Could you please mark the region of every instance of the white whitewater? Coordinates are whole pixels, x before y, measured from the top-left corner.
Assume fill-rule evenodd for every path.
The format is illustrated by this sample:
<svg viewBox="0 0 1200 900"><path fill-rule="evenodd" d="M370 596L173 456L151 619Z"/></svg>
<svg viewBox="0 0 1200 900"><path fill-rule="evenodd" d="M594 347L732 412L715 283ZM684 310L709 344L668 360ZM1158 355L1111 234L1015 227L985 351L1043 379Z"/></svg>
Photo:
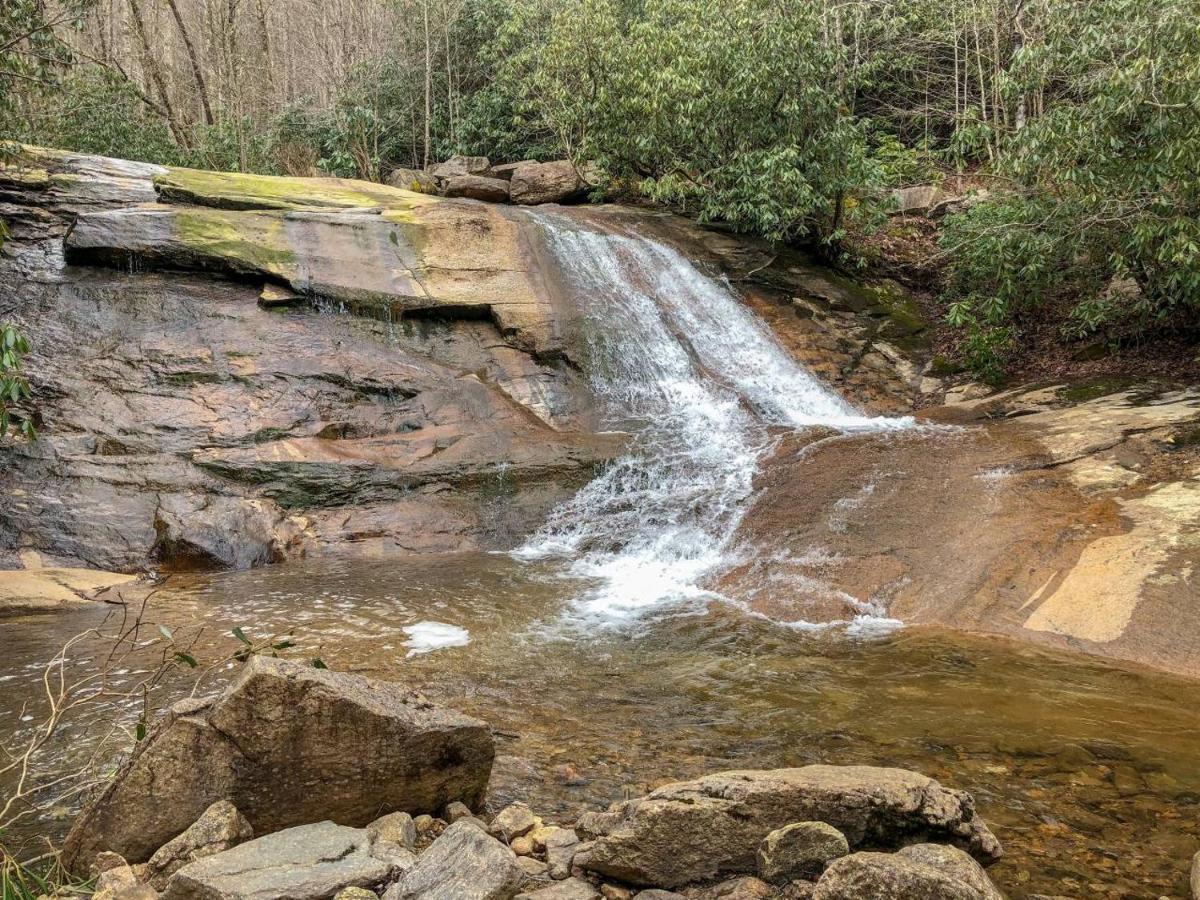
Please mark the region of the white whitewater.
<svg viewBox="0 0 1200 900"><path fill-rule="evenodd" d="M562 215L542 213L536 215L581 310L585 343L583 369L604 407L607 428L633 434L627 452L555 512L516 555L526 559L558 558L568 561L570 575L592 579L595 585L577 600L577 613L595 624L616 624L652 610L694 607L716 597L705 585L737 561L735 536L751 495L754 476L772 443L771 426L799 429L816 426L851 431L904 428L912 420L865 417L791 359L766 326L735 297L728 283L705 275L676 250L640 235L595 232Z"/></svg>

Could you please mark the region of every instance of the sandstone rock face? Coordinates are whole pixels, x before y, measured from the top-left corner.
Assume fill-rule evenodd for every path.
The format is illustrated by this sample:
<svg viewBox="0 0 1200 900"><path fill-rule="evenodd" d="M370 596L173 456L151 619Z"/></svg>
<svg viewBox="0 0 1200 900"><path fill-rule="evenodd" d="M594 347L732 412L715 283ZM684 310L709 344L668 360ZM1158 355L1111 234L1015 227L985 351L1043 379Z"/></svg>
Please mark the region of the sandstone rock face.
<svg viewBox="0 0 1200 900"><path fill-rule="evenodd" d="M866 852L849 855L833 862L819 880L813 896L815 900L982 900L983 895L974 888L939 869L898 854Z"/></svg>
<svg viewBox="0 0 1200 900"><path fill-rule="evenodd" d="M219 699L178 703L141 743L107 789L83 811L64 844L64 859L81 871L98 851L113 850L131 861L141 861L184 830L212 804L222 799L233 803L259 835L326 818L361 827L373 821L381 808L418 812L439 809L455 798L476 806L483 798L493 755L492 739L486 724L454 712L438 709L400 686L264 657L254 657Z"/></svg>
<svg viewBox="0 0 1200 900"><path fill-rule="evenodd" d="M32 341L44 430L36 445L7 441L0 449L0 567L21 567L26 552L41 554L43 567L136 571L246 567L305 557L509 549L543 521L548 510L579 488L621 443L589 430L590 389L562 357L560 295L547 286L537 230L489 206L338 179L271 178L171 170L67 153L31 158L43 179L0 188L0 211L13 229L0 261L0 318L19 322ZM54 183L84 185L101 178L137 183L138 190L113 191L105 202L54 190ZM76 215L81 219L79 255L118 263L118 268L66 268L62 243ZM195 274L146 272L137 248L173 267L198 266ZM210 277L211 273L262 274L253 287ZM64 586L52 586L51 606L78 598ZM264 281L268 302L287 306L270 310L257 304Z"/></svg>
<svg viewBox="0 0 1200 900"><path fill-rule="evenodd" d="M389 876L389 866L371 856L369 836L362 830L322 822L284 830L189 864L171 878L163 900L327 900L346 887L365 887L382 882Z"/></svg>
<svg viewBox="0 0 1200 900"><path fill-rule="evenodd" d="M547 203L560 203L580 198L586 193L587 185L572 162L565 160L545 163L531 163L518 166L512 171L510 193L512 202L524 205L537 205Z"/></svg>
<svg viewBox="0 0 1200 900"><path fill-rule="evenodd" d="M384 893L385 900L508 900L516 895L524 881L525 874L512 851L467 820L463 820L449 826L420 857L416 865Z"/></svg>
<svg viewBox="0 0 1200 900"><path fill-rule="evenodd" d="M504 203L509 201L509 184L507 180L476 175L460 175L446 179L444 194L448 197L462 197L495 203Z"/></svg>
<svg viewBox="0 0 1200 900"><path fill-rule="evenodd" d="M782 883L799 878L814 877L822 871L826 863L849 853L849 846L845 837L838 830L823 822L799 822L771 832L763 841L758 850L758 873L767 882Z"/></svg>
<svg viewBox="0 0 1200 900"><path fill-rule="evenodd" d="M577 854L574 862L582 868L634 884L671 888L721 874L755 871L758 846L770 832L797 821L822 821L843 833L851 846L898 846L928 837L960 844L986 863L1000 858L1000 844L976 814L970 795L942 787L937 781L907 770L866 767L811 766L797 769L727 772L660 788L644 798L624 803L612 813L581 817L580 828L598 836L593 845Z"/></svg>
<svg viewBox="0 0 1200 900"><path fill-rule="evenodd" d="M188 829L159 848L148 861L147 870L151 886L158 890L164 890L171 875L189 863L228 850L253 837L253 830L249 823L231 802L223 800L213 804Z"/></svg>

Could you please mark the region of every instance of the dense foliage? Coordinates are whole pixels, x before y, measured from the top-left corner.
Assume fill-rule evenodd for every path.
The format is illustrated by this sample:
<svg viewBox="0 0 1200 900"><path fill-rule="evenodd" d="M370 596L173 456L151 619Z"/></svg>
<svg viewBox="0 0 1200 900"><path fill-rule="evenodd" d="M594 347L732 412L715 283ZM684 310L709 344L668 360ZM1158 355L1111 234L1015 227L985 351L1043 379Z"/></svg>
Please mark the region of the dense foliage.
<svg viewBox="0 0 1200 900"><path fill-rule="evenodd" d="M47 28L47 8L35 0L19 0L0 15L0 91L17 98L0 108L7 137L155 161L266 172L316 172L383 180L397 167L418 167L458 151L504 159L572 157L611 192L631 191L747 232L809 245L845 261L885 222L891 189L964 173L989 188L987 199L941 226L949 321L963 329L965 352L980 372L997 376L1033 321L1052 319L1068 339L1099 332L1113 341L1150 331L1195 331L1200 300L1197 199L1200 188L1200 0L1094 0L570 0L342 0L318 13L337 16L344 39L318 33L312 47L296 36L315 23L294 21L269 5L213 0L131 0L117 22L97 11L82 30L67 18ZM317 60L277 75L282 46ZM314 64L323 80L304 80Z"/></svg>
<svg viewBox="0 0 1200 900"><path fill-rule="evenodd" d="M1053 296L1068 296L1068 333L1085 334L1104 329L1113 337L1150 328L1193 328L1200 317L1200 34L1195 3L1148 4L1137 0L1096 0L1088 4L1055 4L1043 19L1044 39L1015 60L1008 90L1046 96L1046 111L1012 136L997 170L1014 179L1016 190L953 221L942 237L953 264L951 321L970 329L969 343L980 365L994 367L1018 338L1014 325Z"/></svg>

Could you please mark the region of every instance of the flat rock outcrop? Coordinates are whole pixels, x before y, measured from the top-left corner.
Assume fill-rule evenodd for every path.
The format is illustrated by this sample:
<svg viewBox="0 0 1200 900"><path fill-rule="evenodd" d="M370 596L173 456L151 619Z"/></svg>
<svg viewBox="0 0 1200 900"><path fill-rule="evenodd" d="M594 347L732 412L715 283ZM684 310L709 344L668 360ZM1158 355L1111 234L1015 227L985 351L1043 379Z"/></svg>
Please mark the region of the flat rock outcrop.
<svg viewBox="0 0 1200 900"><path fill-rule="evenodd" d="M75 868L85 868L96 853L112 850L131 862L146 861L158 848L188 829L214 802L232 802L258 835L329 818L345 825L365 826L387 810L429 814L456 800L475 806L482 802L495 750L487 725L458 713L438 708L403 687L265 657L253 657L220 698L178 703L138 746L110 784L81 814L64 844L64 858Z"/></svg>
<svg viewBox="0 0 1200 900"><path fill-rule="evenodd" d="M797 769L727 772L660 788L643 798L624 803L611 812L588 816L580 821L580 829L596 835L595 843L575 856L575 866L635 884L671 888L724 873L755 872L757 850L768 833L794 822L823 821L844 834L851 847L893 847L928 838L955 842L986 863L1000 858L1000 844L976 814L971 796L908 770L853 766L840 767L816 765Z"/></svg>

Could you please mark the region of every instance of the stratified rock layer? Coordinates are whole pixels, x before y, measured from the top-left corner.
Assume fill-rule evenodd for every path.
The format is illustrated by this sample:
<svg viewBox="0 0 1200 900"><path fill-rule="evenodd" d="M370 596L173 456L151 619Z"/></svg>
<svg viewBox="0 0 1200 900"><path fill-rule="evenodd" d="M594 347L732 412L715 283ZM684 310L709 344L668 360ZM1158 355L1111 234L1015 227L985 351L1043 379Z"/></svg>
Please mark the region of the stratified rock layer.
<svg viewBox="0 0 1200 900"><path fill-rule="evenodd" d="M259 835L328 818L345 825L365 826L387 809L429 814L458 799L475 808L483 799L494 753L490 731L484 723L455 712L439 709L401 686L264 657L254 657L219 699L178 703L135 751L110 784L82 813L65 842L64 856L70 865L83 869L98 852L110 850L138 863L190 826L212 804L222 799L233 803Z"/></svg>

